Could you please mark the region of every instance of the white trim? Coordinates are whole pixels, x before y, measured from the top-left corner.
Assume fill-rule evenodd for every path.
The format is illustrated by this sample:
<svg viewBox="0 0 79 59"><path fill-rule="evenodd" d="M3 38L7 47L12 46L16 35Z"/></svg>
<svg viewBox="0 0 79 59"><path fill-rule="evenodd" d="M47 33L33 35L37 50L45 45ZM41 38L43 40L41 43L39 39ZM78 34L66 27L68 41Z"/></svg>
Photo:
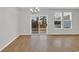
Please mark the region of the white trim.
<svg viewBox="0 0 79 59"><path fill-rule="evenodd" d="M16 36L10 41L6 44L0 49L0 52L10 44L15 40L17 40L15 39L21 35L18 35Z"/></svg>
<svg viewBox="0 0 79 59"><path fill-rule="evenodd" d="M50 33L47 35L79 35L79 33Z"/></svg>
<svg viewBox="0 0 79 59"><path fill-rule="evenodd" d="M22 33L19 35L31 35L31 33Z"/></svg>

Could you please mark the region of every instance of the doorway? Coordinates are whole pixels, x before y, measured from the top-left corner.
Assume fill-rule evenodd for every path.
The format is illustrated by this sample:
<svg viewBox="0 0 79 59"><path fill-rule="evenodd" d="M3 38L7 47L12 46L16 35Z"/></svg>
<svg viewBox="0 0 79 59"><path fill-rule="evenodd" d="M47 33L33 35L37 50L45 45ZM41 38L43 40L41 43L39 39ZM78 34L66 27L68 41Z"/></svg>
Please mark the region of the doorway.
<svg viewBox="0 0 79 59"><path fill-rule="evenodd" d="M48 16L44 15L38 15L40 16L36 15L32 15L31 20L31 24L32 28L31 26L32 30L32 34L46 34L47 32L47 28Z"/></svg>

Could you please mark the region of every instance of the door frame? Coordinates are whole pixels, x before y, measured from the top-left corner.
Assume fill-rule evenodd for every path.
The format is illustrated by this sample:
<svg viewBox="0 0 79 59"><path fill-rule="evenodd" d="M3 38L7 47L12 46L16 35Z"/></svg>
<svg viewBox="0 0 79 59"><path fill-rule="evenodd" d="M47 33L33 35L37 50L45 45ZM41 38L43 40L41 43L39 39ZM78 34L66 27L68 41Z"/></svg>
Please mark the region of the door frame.
<svg viewBox="0 0 79 59"><path fill-rule="evenodd" d="M39 14L41 15L30 15L30 30L31 36L33 34L32 31L32 17L34 16L38 16L39 18L39 22L40 20L40 16L46 16L47 18L47 22L46 33L44 34L48 34L48 15L43 15ZM38 34L40 34L40 31L38 30L39 31Z"/></svg>

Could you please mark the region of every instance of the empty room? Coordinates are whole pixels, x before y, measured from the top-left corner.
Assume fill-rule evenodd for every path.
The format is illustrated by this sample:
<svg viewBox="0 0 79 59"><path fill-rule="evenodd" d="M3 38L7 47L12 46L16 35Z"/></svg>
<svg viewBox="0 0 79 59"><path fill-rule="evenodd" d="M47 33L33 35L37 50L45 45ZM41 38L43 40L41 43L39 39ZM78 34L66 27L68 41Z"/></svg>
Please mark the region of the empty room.
<svg viewBox="0 0 79 59"><path fill-rule="evenodd" d="M79 53L79 8L77 7L0 7L0 51L3 52L76 52L78 51Z"/></svg>

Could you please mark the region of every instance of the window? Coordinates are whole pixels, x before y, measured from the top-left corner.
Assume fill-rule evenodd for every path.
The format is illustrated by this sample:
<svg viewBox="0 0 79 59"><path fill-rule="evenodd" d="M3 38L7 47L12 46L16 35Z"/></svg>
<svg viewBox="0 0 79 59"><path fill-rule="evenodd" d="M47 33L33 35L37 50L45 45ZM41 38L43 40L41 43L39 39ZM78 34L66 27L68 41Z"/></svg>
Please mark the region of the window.
<svg viewBox="0 0 79 59"><path fill-rule="evenodd" d="M62 12L55 12L54 15L54 27L57 29L61 29L62 27L62 23L61 25L62 19Z"/></svg>
<svg viewBox="0 0 79 59"><path fill-rule="evenodd" d="M54 21L55 27L56 28L61 28L61 21Z"/></svg>
<svg viewBox="0 0 79 59"><path fill-rule="evenodd" d="M70 12L64 12L63 21L63 27L65 28L72 29L72 13Z"/></svg>
<svg viewBox="0 0 79 59"><path fill-rule="evenodd" d="M62 22L64 23L63 27L66 28L71 28L71 21L66 21Z"/></svg>
<svg viewBox="0 0 79 59"><path fill-rule="evenodd" d="M61 28L66 29L72 29L72 12L63 12L65 13L59 12L55 12L54 15L54 28L59 29L63 29Z"/></svg>

